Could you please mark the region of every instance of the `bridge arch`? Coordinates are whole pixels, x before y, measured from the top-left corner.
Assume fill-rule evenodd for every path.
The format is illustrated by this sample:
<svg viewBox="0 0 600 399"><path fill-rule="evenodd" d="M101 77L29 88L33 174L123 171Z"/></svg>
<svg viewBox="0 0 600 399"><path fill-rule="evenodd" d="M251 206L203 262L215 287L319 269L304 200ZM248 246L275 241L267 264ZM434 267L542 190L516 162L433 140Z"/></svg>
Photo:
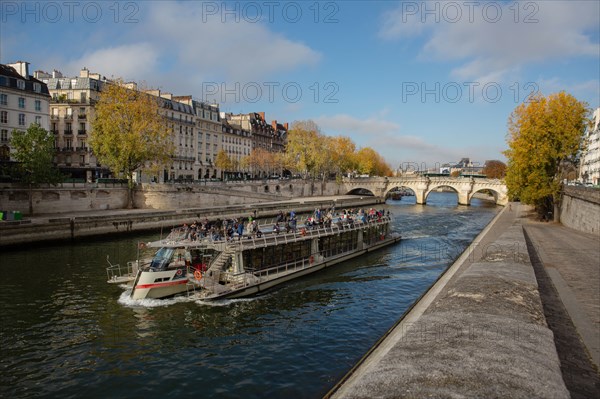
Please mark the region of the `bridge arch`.
<svg viewBox="0 0 600 399"><path fill-rule="evenodd" d="M494 197L497 205L506 205L508 202L508 198L506 185L501 180L464 177L453 178L448 176L437 176L433 177L418 175L412 175L410 176L389 177L381 178L377 177L366 179L345 179L344 182L345 191L352 194L357 194L357 190L364 189L377 196L386 197L390 191L403 187L412 190L415 194L417 204L425 204L427 196L433 191L441 187L449 187L454 191L458 193L458 203L462 205L469 205L474 195L483 190L489 190Z"/></svg>
<svg viewBox="0 0 600 399"><path fill-rule="evenodd" d="M477 187L477 188L473 190L469 197L469 204L478 192L479 193L483 191L487 191L491 192L494 202L498 204L502 196L502 193L498 191L497 187L488 187L490 188L482 187Z"/></svg>
<svg viewBox="0 0 600 399"><path fill-rule="evenodd" d="M356 188L355 188L346 193L346 195L356 195L371 196L375 196L375 194L370 190L366 188L362 187L358 187Z"/></svg>
<svg viewBox="0 0 600 399"><path fill-rule="evenodd" d="M462 204L461 201L460 194L459 190L455 187L451 185L445 184L441 184L433 186L424 193L423 203L425 204L430 194L435 191L440 191L440 189L450 189L451 191L452 192L456 194L458 203L460 205L469 205L467 204Z"/></svg>

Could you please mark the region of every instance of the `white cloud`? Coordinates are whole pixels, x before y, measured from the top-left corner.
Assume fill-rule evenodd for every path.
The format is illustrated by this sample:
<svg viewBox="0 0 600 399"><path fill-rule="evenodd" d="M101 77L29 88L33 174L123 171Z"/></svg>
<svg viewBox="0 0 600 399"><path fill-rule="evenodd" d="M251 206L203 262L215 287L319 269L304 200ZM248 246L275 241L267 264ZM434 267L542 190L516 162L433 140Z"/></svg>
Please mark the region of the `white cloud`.
<svg viewBox="0 0 600 399"><path fill-rule="evenodd" d="M66 70L73 73L85 67L93 72L97 72L101 74L110 74L107 78L113 77L128 80L139 80L139 76L148 76L152 74L156 67L159 56L159 49L148 43L137 43L105 48L84 54L82 57L68 63Z"/></svg>
<svg viewBox="0 0 600 399"><path fill-rule="evenodd" d="M300 41L292 40L270 29L269 25L259 22L255 23L242 19L237 22L232 19L223 24L219 15L208 18L202 17L202 2L175 2L157 1L140 3L140 12L137 22L119 38L118 45L98 48L76 59L63 62L65 73L76 74L84 66L94 72L123 78L127 80L145 81L148 85L179 94L193 94L201 98L202 82L227 83L227 88L234 87L236 83L272 81L276 73L317 65L322 55Z"/></svg>
<svg viewBox="0 0 600 399"><path fill-rule="evenodd" d="M472 8L466 6L467 2L432 2L404 3L384 16L384 22L379 33L382 38L389 39L405 38L426 32L429 36L422 50L421 57L449 61L459 61L463 64L452 70L452 75L462 79L488 81L499 78L528 64L560 58L583 56L597 57L600 50L599 43L592 41L590 32L597 32L600 25L600 3L585 1L507 2L471 2ZM424 10L435 10L430 15ZM417 10L408 8L416 6Z"/></svg>
<svg viewBox="0 0 600 399"><path fill-rule="evenodd" d="M300 42L291 40L270 30L262 23L253 23L244 19L223 23L220 18L206 16L202 14L202 2L152 2L147 22L143 25L143 33L176 59L184 71L208 77L217 77L230 82L247 82L271 76L276 72L289 70L299 67L316 65L321 58L321 54Z"/></svg>
<svg viewBox="0 0 600 399"><path fill-rule="evenodd" d="M359 118L345 114L337 114L332 116L321 116L315 119L315 121L324 131L333 130L341 133L342 134L354 133L367 135L372 134L383 134L398 131L400 127L394 122L383 120L377 117Z"/></svg>

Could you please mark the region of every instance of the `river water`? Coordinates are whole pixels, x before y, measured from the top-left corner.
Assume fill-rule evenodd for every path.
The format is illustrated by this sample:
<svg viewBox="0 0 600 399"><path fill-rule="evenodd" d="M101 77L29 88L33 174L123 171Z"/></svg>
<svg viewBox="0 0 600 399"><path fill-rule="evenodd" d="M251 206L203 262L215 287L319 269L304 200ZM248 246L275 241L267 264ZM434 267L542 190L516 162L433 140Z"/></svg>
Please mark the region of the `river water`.
<svg viewBox="0 0 600 399"><path fill-rule="evenodd" d="M135 259L137 241L158 239L156 233L10 251L1 254L0 306L0 397L121 398L317 398L326 393L436 279L500 210L491 203L474 199L471 207L458 206L456 193L436 193L430 195L426 206L414 206L414 197L386 203L385 208L395 216L394 228L403 235L403 242L289 283L258 298L224 301L209 305L184 298L131 302L122 287L106 284L106 254L115 263Z"/></svg>

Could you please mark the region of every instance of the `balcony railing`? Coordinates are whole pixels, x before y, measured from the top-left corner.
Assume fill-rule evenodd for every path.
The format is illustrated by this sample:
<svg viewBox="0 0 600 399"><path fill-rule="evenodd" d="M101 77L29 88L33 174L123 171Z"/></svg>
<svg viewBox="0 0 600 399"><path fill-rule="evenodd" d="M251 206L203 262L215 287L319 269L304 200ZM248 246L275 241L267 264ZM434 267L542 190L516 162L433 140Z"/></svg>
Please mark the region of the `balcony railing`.
<svg viewBox="0 0 600 399"><path fill-rule="evenodd" d="M83 135L87 134L85 129L83 130L78 130L78 135Z"/></svg>
<svg viewBox="0 0 600 399"><path fill-rule="evenodd" d="M83 119L87 119L87 114L78 114L78 119L82 120Z"/></svg>
<svg viewBox="0 0 600 399"><path fill-rule="evenodd" d="M73 115L71 114L67 114L69 115L65 115L64 118L66 120L71 120L73 119Z"/></svg>
<svg viewBox="0 0 600 399"><path fill-rule="evenodd" d="M58 133L58 130L51 130L51 133L55 135L59 134Z"/></svg>
<svg viewBox="0 0 600 399"><path fill-rule="evenodd" d="M71 135L73 134L73 130L64 130L64 134L67 135Z"/></svg>

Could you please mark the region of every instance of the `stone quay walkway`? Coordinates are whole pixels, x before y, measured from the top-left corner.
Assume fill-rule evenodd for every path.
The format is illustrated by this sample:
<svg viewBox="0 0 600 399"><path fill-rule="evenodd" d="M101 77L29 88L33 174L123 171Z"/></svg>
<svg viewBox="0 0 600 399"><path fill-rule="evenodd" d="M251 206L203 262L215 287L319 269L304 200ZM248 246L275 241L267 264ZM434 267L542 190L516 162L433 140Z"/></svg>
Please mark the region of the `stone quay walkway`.
<svg viewBox="0 0 600 399"><path fill-rule="evenodd" d="M502 210L448 270L414 306L325 397L330 398L506 398L579 398L600 396L600 378L593 362L597 334L599 246L594 244L594 237L578 234L559 225L530 222L531 211L528 207L514 203ZM555 280L559 282L554 296L549 295ZM542 278L545 271L553 278ZM577 255L585 248L586 255Z"/></svg>

